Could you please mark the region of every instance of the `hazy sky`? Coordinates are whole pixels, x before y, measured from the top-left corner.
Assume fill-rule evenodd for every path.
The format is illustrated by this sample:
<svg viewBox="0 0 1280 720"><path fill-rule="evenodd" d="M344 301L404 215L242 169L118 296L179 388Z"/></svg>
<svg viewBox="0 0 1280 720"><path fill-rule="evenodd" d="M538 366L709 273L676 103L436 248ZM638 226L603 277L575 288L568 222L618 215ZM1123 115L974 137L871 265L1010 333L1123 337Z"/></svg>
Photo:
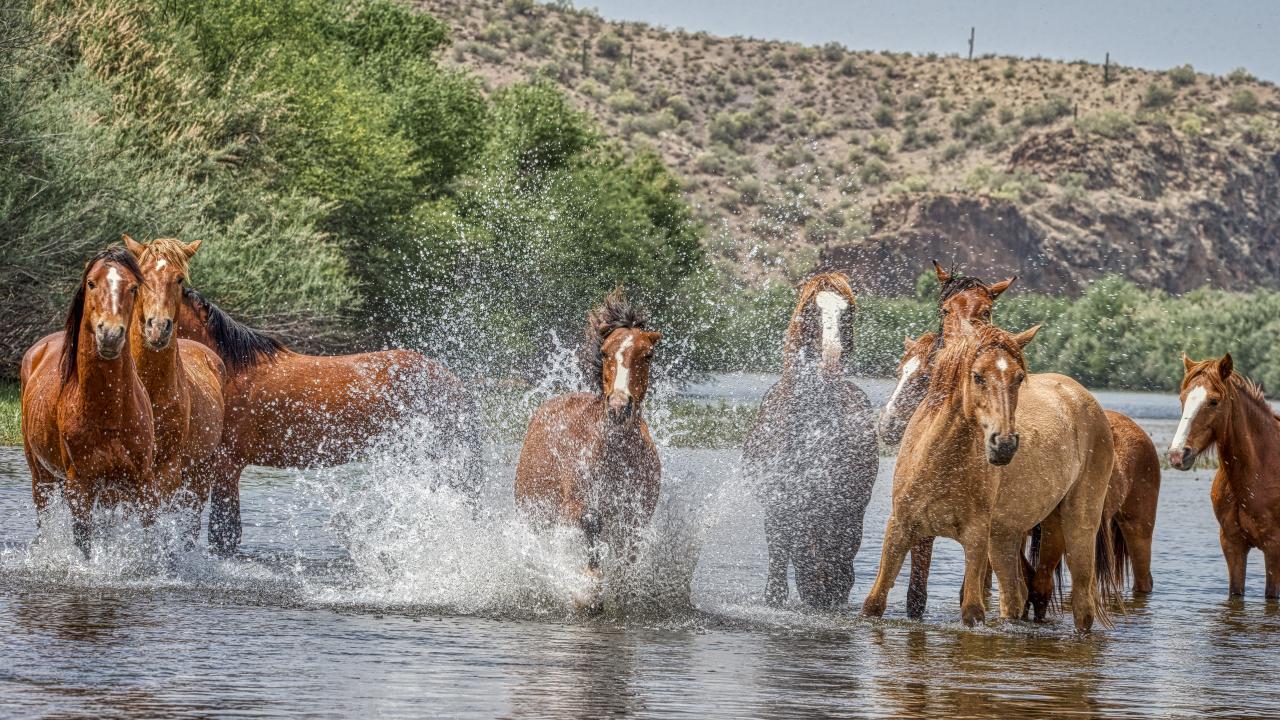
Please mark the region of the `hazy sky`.
<svg viewBox="0 0 1280 720"><path fill-rule="evenodd" d="M578 7L596 7L605 18L635 20L722 35L740 35L818 44L835 40L852 49L966 53L970 26L976 26L975 54L991 53L1101 62L1108 50L1116 63L1160 70L1189 62L1199 71L1221 74L1242 66L1264 80L1280 81L1280 0L1172 0L1165 2L1137 2L1121 0L896 0L582 0Z"/></svg>

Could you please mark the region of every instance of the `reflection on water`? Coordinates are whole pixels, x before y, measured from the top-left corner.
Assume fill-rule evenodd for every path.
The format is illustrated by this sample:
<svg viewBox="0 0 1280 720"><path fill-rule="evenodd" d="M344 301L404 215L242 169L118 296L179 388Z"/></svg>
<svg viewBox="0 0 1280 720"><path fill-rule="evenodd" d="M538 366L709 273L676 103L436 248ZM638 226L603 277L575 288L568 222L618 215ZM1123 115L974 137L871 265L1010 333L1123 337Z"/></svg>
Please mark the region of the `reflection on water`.
<svg viewBox="0 0 1280 720"><path fill-rule="evenodd" d="M530 536L510 512L511 463L494 461L488 491L491 512L477 519L424 490L428 464L379 462L309 473L252 470L245 476L245 555L227 562L195 554L144 572L112 555L85 566L50 538L43 548L28 549L33 533L29 481L19 452L0 449L0 694L6 714L422 716L537 717L626 715L660 717L950 716L1280 714L1280 697L1269 672L1280 660L1280 604L1263 602L1261 558L1253 557L1246 599L1229 601L1208 493L1208 472L1165 474L1154 558L1156 593L1113 614L1115 628L1081 639L1067 618L1042 626L994 623L971 631L958 623L959 547L939 542L925 623L905 620L905 576L894 590L885 620L863 621L853 607L828 615L761 604L765 562L760 512L739 485L736 451L664 450L665 496L641 584L662 588L636 609L594 620L574 616L570 599L581 558L571 549ZM859 603L873 576L889 500L890 461L885 461L868 514L854 594Z"/></svg>

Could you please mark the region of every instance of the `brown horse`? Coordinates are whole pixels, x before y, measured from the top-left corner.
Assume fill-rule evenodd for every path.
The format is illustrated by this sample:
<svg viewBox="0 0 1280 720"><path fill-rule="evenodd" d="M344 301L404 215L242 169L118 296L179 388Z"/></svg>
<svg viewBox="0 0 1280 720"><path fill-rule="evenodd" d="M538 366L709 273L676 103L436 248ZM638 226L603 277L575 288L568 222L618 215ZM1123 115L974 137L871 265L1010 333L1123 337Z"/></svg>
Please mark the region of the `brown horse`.
<svg viewBox="0 0 1280 720"><path fill-rule="evenodd" d="M152 521L160 499L154 483L153 464L155 441L150 401L136 371L129 334L136 294L143 283L143 274L132 256L122 248L110 248L89 259L66 320L64 339L45 337L25 353L20 372L22 387L21 422L25 455L33 477L33 496L39 519L48 507L55 492L60 489L72 515L74 542L88 558L94 508L97 503L108 507L130 502L142 511L144 523Z"/></svg>
<svg viewBox="0 0 1280 720"><path fill-rule="evenodd" d="M541 404L530 421L516 470L515 495L519 509L538 525L557 523L582 529L587 541L590 574L597 576L600 564L600 544L603 540L615 557L629 559L638 529L648 523L655 509L660 489L661 469L658 453L642 414L652 354L662 334L648 329L645 316L627 302L620 288L606 297L602 306L588 314L586 336L578 357L593 391L560 395Z"/></svg>
<svg viewBox="0 0 1280 720"><path fill-rule="evenodd" d="M1185 373L1181 386L1182 418L1168 452L1170 463L1179 470L1189 470L1197 457L1211 447L1217 447L1219 462L1210 494L1220 528L1220 542L1228 570L1230 596L1244 595L1247 553L1255 547L1263 551L1265 562L1265 598L1280 599L1280 473L1280 419L1266 400L1260 387L1234 370L1230 353L1221 358L1199 361L1183 356Z"/></svg>
<svg viewBox="0 0 1280 720"><path fill-rule="evenodd" d="M461 461L456 472L451 471L447 483L474 500L479 493L482 439L476 402L460 380L439 363L411 350L393 350L336 356L313 356L292 351L278 341L239 322L191 289L185 289L176 322L177 336L196 341L214 350L226 364L227 380L224 389L225 412L220 446L199 471L211 481L209 536L212 548L226 555L235 551L241 537L239 478L247 464L281 467L330 466L350 461L389 427L418 415L425 415L439 425Z"/></svg>
<svg viewBox="0 0 1280 720"><path fill-rule="evenodd" d="M154 421L156 444L154 468L162 502L171 508L186 510L192 525L188 530L192 541L198 536L208 486L197 469L217 449L222 435L224 365L214 351L194 341L175 339L173 331L188 274L188 262L198 249L201 241L184 244L174 239L162 238L144 246L125 234L124 243L142 269L144 280L135 306L129 339L138 375L150 398Z"/></svg>
<svg viewBox="0 0 1280 720"><path fill-rule="evenodd" d="M851 379L843 366L850 346L854 297L846 277L838 272L815 275L802 287L786 335L782 376L766 395L743 449L744 471L752 491L765 509L769 565L764 597L771 604L780 604L788 598L788 568L793 565L802 602L813 606L833 607L847 603L854 580L853 562L862 540L863 518L879 468L873 409L864 392Z"/></svg>
<svg viewBox="0 0 1280 720"><path fill-rule="evenodd" d="M876 582L864 605L864 613L879 617L908 550L921 539L939 536L955 538L964 546L966 562L962 618L969 626L985 618L984 590L989 559L1000 582L1002 617L1021 618L1027 599L1022 553L1025 534L1040 522L1054 522L1063 530L1073 586L1071 603L1077 630L1088 631L1103 612L1094 573L1094 546L1113 462L1112 436L1098 402L1074 380L1057 374L1028 375L1022 352L1039 327L1013 336L993 326L979 325L947 344L938 355L928 391L906 429L895 473L892 512L886 529L882 559Z"/></svg>

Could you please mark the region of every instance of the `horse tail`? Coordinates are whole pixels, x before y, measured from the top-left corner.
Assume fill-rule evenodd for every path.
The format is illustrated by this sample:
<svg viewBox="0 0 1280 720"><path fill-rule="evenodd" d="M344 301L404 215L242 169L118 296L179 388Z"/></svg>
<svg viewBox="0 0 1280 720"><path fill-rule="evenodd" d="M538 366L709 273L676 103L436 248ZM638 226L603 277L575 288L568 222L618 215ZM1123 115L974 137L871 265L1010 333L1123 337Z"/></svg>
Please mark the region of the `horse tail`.
<svg viewBox="0 0 1280 720"><path fill-rule="evenodd" d="M1118 595L1128 585L1132 574L1132 561L1129 549L1120 525L1118 512L1110 521L1108 525L1100 528L1099 534L1109 533L1111 538L1111 553L1110 566L1113 577L1112 581Z"/></svg>
<svg viewBox="0 0 1280 720"><path fill-rule="evenodd" d="M1031 579L1040 566L1043 537L1043 528L1042 524L1036 524L1029 533L1027 555L1024 561L1024 574L1029 587ZM1053 589L1045 601L1047 605L1046 613L1060 614L1063 608L1064 588L1065 584L1064 563L1059 559L1054 568L1054 576ZM1028 593L1028 602L1029 606L1033 601L1032 593Z"/></svg>
<svg viewBox="0 0 1280 720"><path fill-rule="evenodd" d="M1113 519L1107 521L1100 526L1095 545L1095 582L1100 599L1095 608L1097 620L1103 627L1112 628L1108 610L1113 604L1119 605L1122 615L1124 611L1123 603L1117 602L1123 600L1123 586L1119 570L1115 565L1118 558L1114 540Z"/></svg>

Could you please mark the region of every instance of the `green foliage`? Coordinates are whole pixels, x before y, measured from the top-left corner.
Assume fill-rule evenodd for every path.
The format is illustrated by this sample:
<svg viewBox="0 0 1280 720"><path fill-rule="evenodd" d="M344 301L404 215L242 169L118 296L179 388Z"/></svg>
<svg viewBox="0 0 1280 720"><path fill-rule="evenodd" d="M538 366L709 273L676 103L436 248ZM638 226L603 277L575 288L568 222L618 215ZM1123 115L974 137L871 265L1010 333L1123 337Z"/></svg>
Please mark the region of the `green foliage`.
<svg viewBox="0 0 1280 720"><path fill-rule="evenodd" d="M1231 112L1243 114L1254 114L1259 108L1259 102L1256 95L1250 89L1241 89L1232 94L1227 103L1227 107Z"/></svg>
<svg viewBox="0 0 1280 720"><path fill-rule="evenodd" d="M1132 135L1134 123L1130 116L1119 111L1109 110L1083 116L1077 121L1077 126L1083 133L1094 134L1113 139L1123 139Z"/></svg>
<svg viewBox="0 0 1280 720"><path fill-rule="evenodd" d="M12 382L0 381L0 445L16 445L21 443L20 414L21 399L19 385Z"/></svg>
<svg viewBox="0 0 1280 720"><path fill-rule="evenodd" d="M623 53L623 41L616 35L612 33L606 33L595 40L595 46L597 54L605 58L612 60L617 60L621 58Z"/></svg>
<svg viewBox="0 0 1280 720"><path fill-rule="evenodd" d="M1155 82L1149 84L1142 99L1141 106L1146 109L1157 109L1165 107L1173 103L1177 96L1176 91L1165 85Z"/></svg>
<svg viewBox="0 0 1280 720"><path fill-rule="evenodd" d="M1189 63L1169 69L1165 74L1173 86L1178 87L1190 86L1195 84L1197 77L1195 70Z"/></svg>
<svg viewBox="0 0 1280 720"><path fill-rule="evenodd" d="M1022 113L1022 124L1027 127L1050 124L1059 118L1071 114L1072 110L1071 104L1066 98L1054 95L1043 101L1027 106Z"/></svg>

